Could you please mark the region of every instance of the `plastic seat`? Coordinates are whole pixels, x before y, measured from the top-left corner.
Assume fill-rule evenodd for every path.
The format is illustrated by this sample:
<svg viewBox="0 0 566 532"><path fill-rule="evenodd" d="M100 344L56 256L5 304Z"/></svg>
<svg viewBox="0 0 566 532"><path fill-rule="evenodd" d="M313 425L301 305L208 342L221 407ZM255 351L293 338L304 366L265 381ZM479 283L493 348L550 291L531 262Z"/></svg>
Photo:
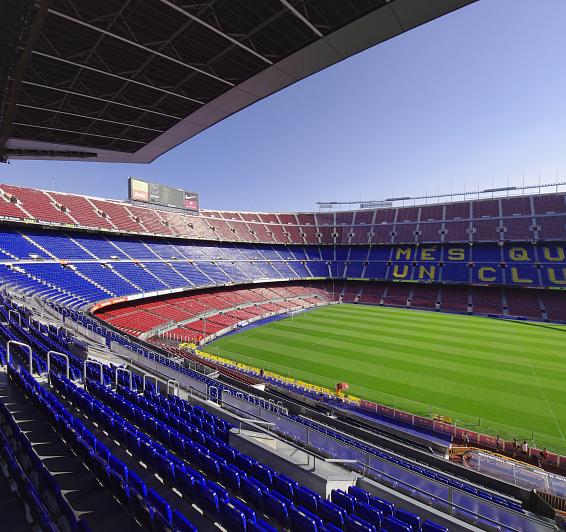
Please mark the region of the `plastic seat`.
<svg viewBox="0 0 566 532"><path fill-rule="evenodd" d="M279 532L276 528L268 524L261 520L257 520L257 522L247 523L247 528L246 532Z"/></svg>
<svg viewBox="0 0 566 532"><path fill-rule="evenodd" d="M229 501L220 501L220 507L221 521L224 527L228 530L236 532L246 532L246 519L244 513L235 506Z"/></svg>
<svg viewBox="0 0 566 532"><path fill-rule="evenodd" d="M344 509L349 514L354 513L355 504L356 500L353 496L349 495L342 490L334 489L331 493L331 501L335 504Z"/></svg>
<svg viewBox="0 0 566 532"><path fill-rule="evenodd" d="M448 528L442 526L432 521L428 520L427 520L422 524L421 528L421 532L448 532Z"/></svg>
<svg viewBox="0 0 566 532"><path fill-rule="evenodd" d="M317 513L318 505L322 500L321 496L317 493L310 489L303 486L300 486L295 492L295 501L297 505L302 506L308 510L316 514Z"/></svg>
<svg viewBox="0 0 566 532"><path fill-rule="evenodd" d="M159 453L155 453L154 458L154 464L156 468L158 473L162 478L166 484L171 485L175 484L175 469L173 461L170 460L168 456L163 455Z"/></svg>
<svg viewBox="0 0 566 532"><path fill-rule="evenodd" d="M280 498L275 496L269 492L265 492L264 497L264 506L265 514L282 526L284 528L288 528L289 522L289 513L288 509L291 508Z"/></svg>
<svg viewBox="0 0 566 532"><path fill-rule="evenodd" d="M354 497L357 501L369 504L369 493L366 491L360 488L353 486L349 486L348 489L348 494Z"/></svg>
<svg viewBox="0 0 566 532"><path fill-rule="evenodd" d="M244 454L238 454L236 457L236 463L235 465L244 471L248 474L253 474L253 467L257 462L257 461Z"/></svg>
<svg viewBox="0 0 566 532"><path fill-rule="evenodd" d="M276 474L273 478L273 486L278 492L292 500L294 500L295 490L298 489L298 483L282 474Z"/></svg>
<svg viewBox="0 0 566 532"><path fill-rule="evenodd" d="M297 507L293 506L290 510L290 526L289 528L290 532L317 532L319 528L323 528L323 523L321 519L301 506Z"/></svg>
<svg viewBox="0 0 566 532"><path fill-rule="evenodd" d="M241 478L241 488L244 498L257 508L262 508L263 498L263 493L264 489L255 479L244 477L246 478Z"/></svg>
<svg viewBox="0 0 566 532"><path fill-rule="evenodd" d="M347 532L376 532L377 530L374 525L358 517L358 516L353 515L349 516L345 520L345 526L344 530ZM392 532L388 530L387 530L387 532Z"/></svg>
<svg viewBox="0 0 566 532"><path fill-rule="evenodd" d="M393 517L395 509L394 505L388 501L375 496L370 496L370 505L380 510L383 514L384 518L389 517Z"/></svg>
<svg viewBox="0 0 566 532"><path fill-rule="evenodd" d="M257 520L255 511L240 500L232 497L230 497L229 500L231 504L240 510L244 515L248 524L256 521Z"/></svg>
<svg viewBox="0 0 566 532"><path fill-rule="evenodd" d="M108 465L110 466L111 470L115 472L120 476L127 482L128 480L128 468L125 463L124 463L113 455L109 455L109 461Z"/></svg>
<svg viewBox="0 0 566 532"><path fill-rule="evenodd" d="M420 517L406 510L399 508L398 507L395 513L395 517L399 520L409 525L413 532L418 532L420 529Z"/></svg>
<svg viewBox="0 0 566 532"><path fill-rule="evenodd" d="M217 494L212 490L206 486L201 486L199 490L197 490L196 494L196 498L199 505L203 511L207 513L213 517L217 516L219 512L219 506Z"/></svg>
<svg viewBox="0 0 566 532"><path fill-rule="evenodd" d="M340 528L344 527L345 518L348 516L345 510L339 506L331 502L327 501L320 501L318 504L318 514L324 521L329 522L334 525Z"/></svg>
<svg viewBox="0 0 566 532"><path fill-rule="evenodd" d="M234 492L239 492L241 483L240 480L240 473L245 474L245 473L234 466L227 464L220 464L219 468L220 474L220 482Z"/></svg>
<svg viewBox="0 0 566 532"><path fill-rule="evenodd" d="M212 481L207 479L206 484L208 488L215 492L219 500L228 500L229 496L227 490L216 483Z"/></svg>
<svg viewBox="0 0 566 532"><path fill-rule="evenodd" d="M273 483L272 476L273 478L274 471L270 468L266 466L256 463L253 468L253 476L269 488L271 488Z"/></svg>
<svg viewBox="0 0 566 532"><path fill-rule="evenodd" d="M355 508L355 514L364 520L371 524L375 526L378 531L381 528L383 520L383 513L379 510L363 502L357 502Z"/></svg>
<svg viewBox="0 0 566 532"><path fill-rule="evenodd" d="M180 512L176 509L173 513L173 525L176 532L197 532L197 528Z"/></svg>
<svg viewBox="0 0 566 532"><path fill-rule="evenodd" d="M201 456L202 462L202 467L206 473L210 476L215 479L220 479L220 471L218 462L215 459L208 455Z"/></svg>
<svg viewBox="0 0 566 532"><path fill-rule="evenodd" d="M407 524L392 516L389 516L384 519L384 528L389 532L412 532L411 526Z"/></svg>
<svg viewBox="0 0 566 532"><path fill-rule="evenodd" d="M150 489L148 492L150 502L154 508L160 520L167 526L172 526L172 511L169 503L154 490Z"/></svg>

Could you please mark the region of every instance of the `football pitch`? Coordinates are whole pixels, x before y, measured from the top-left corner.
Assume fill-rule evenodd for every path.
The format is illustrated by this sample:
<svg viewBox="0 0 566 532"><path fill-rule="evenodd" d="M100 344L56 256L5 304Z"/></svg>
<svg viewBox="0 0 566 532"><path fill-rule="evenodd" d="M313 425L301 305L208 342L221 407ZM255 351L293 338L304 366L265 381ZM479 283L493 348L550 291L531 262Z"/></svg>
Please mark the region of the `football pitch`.
<svg viewBox="0 0 566 532"><path fill-rule="evenodd" d="M324 386L333 387L336 382L345 381L350 385L349 394L422 415L444 414L452 417L458 425L489 434L499 433L504 438L525 439L559 452L566 452L566 326L537 323L497 320L488 318L402 309L346 304L322 307L221 338L205 348L208 352Z"/></svg>

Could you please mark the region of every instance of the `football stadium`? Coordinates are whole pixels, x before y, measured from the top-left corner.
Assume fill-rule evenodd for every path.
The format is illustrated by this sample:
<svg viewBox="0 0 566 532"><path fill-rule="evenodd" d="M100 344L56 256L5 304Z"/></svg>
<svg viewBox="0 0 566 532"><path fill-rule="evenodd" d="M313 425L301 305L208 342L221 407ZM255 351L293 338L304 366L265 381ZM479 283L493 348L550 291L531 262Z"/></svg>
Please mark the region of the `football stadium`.
<svg viewBox="0 0 566 532"><path fill-rule="evenodd" d="M129 177L127 199L16 185L3 164L0 192L0 455L1 529L8 531L157 531L332 532L553 531L566 527L566 183L556 182L392 197L370 202L320 203L316 209L221 210L201 205L198 193L169 186L166 174L155 181ZM0 157L2 161L74 161L79 167L97 162L149 163L227 117L334 64L474 3L470 0L230 1L3 0L0 27Z"/></svg>

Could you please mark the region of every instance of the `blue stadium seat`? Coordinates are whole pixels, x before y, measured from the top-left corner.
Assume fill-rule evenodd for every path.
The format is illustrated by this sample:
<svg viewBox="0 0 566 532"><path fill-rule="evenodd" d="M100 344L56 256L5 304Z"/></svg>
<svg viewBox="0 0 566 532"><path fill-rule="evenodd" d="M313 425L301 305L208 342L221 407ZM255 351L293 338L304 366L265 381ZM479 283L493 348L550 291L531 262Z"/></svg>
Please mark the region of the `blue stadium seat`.
<svg viewBox="0 0 566 532"><path fill-rule="evenodd" d="M292 500L294 500L295 494L295 490L298 489L298 484L297 482L282 474L277 473L273 478L273 487L280 493Z"/></svg>
<svg viewBox="0 0 566 532"><path fill-rule="evenodd" d="M297 507L293 506L290 510L290 526L289 528L290 532L317 532L319 528L323 528L323 523L321 519L311 512L301 506Z"/></svg>
<svg viewBox="0 0 566 532"><path fill-rule="evenodd" d="M246 518L241 510L240 510L229 501L224 501L220 501L220 507L221 521L224 527L228 530L236 532L246 532Z"/></svg>
<svg viewBox="0 0 566 532"><path fill-rule="evenodd" d="M418 532L420 529L420 517L409 511L399 508L397 508L395 512L395 517L399 520L409 525L413 532Z"/></svg>
<svg viewBox="0 0 566 532"><path fill-rule="evenodd" d="M339 506L331 502L327 501L322 501L318 503L318 514L324 521L329 522L339 527L339 528L343 528L347 514L345 510Z"/></svg>
<svg viewBox="0 0 566 532"><path fill-rule="evenodd" d="M310 489L303 486L300 486L295 492L295 500L296 504L303 507L312 512L316 514L317 513L318 505L322 500L321 496L317 493Z"/></svg>
<svg viewBox="0 0 566 532"><path fill-rule="evenodd" d="M173 525L176 531L177 532L197 532L197 528L181 513L177 509L173 513Z"/></svg>
<svg viewBox="0 0 566 532"><path fill-rule="evenodd" d="M289 522L289 508L293 505L291 504L287 505L281 498L274 495L273 492L265 492L264 497L264 504L265 514L275 521L284 528L288 528Z"/></svg>
<svg viewBox="0 0 566 532"><path fill-rule="evenodd" d="M377 530L374 525L373 525L354 515L352 516L348 516L345 521L345 532L376 532ZM388 529L387 528L387 532L395 532Z"/></svg>
<svg viewBox="0 0 566 532"><path fill-rule="evenodd" d="M355 498L341 490L337 489L333 489L331 493L331 501L335 504L342 508L349 514L354 513L356 499Z"/></svg>
<svg viewBox="0 0 566 532"><path fill-rule="evenodd" d="M355 506L355 514L364 520L371 524L375 526L378 531L381 528L384 517L382 511L363 502L358 501Z"/></svg>
<svg viewBox="0 0 566 532"><path fill-rule="evenodd" d="M384 528L389 532L412 532L411 526L404 522L392 516L387 516L384 521Z"/></svg>
<svg viewBox="0 0 566 532"><path fill-rule="evenodd" d="M357 501L369 504L369 493L366 491L360 488L353 486L349 486L348 489L348 494L354 497Z"/></svg>
<svg viewBox="0 0 566 532"><path fill-rule="evenodd" d="M421 532L448 532L448 528L442 526L429 520L425 520L421 527Z"/></svg>
<svg viewBox="0 0 566 532"><path fill-rule="evenodd" d="M149 501L154 508L159 518L165 526L171 526L173 518L171 508L168 502L162 497L153 489L150 489L148 493L149 497Z"/></svg>
<svg viewBox="0 0 566 532"><path fill-rule="evenodd" d="M384 517L393 517L395 511L395 505L389 502L376 496L370 496L370 505L376 508L382 512Z"/></svg>

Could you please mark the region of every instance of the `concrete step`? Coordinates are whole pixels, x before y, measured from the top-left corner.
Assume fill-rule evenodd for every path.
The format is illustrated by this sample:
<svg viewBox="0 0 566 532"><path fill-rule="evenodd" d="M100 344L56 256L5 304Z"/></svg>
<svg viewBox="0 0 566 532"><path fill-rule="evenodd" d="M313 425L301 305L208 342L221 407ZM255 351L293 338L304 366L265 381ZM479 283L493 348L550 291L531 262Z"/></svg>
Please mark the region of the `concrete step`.
<svg viewBox="0 0 566 532"><path fill-rule="evenodd" d="M30 402L14 383L10 381L5 371L0 371L0 398L6 405L20 427L32 444L34 450L58 483L65 498L78 517L86 516L88 524L92 531L103 530L115 530L128 531L141 530L141 528L125 507L120 504L109 491L98 482L93 474L52 427L34 404ZM2 529L11 530L11 528L4 528L2 523Z"/></svg>

